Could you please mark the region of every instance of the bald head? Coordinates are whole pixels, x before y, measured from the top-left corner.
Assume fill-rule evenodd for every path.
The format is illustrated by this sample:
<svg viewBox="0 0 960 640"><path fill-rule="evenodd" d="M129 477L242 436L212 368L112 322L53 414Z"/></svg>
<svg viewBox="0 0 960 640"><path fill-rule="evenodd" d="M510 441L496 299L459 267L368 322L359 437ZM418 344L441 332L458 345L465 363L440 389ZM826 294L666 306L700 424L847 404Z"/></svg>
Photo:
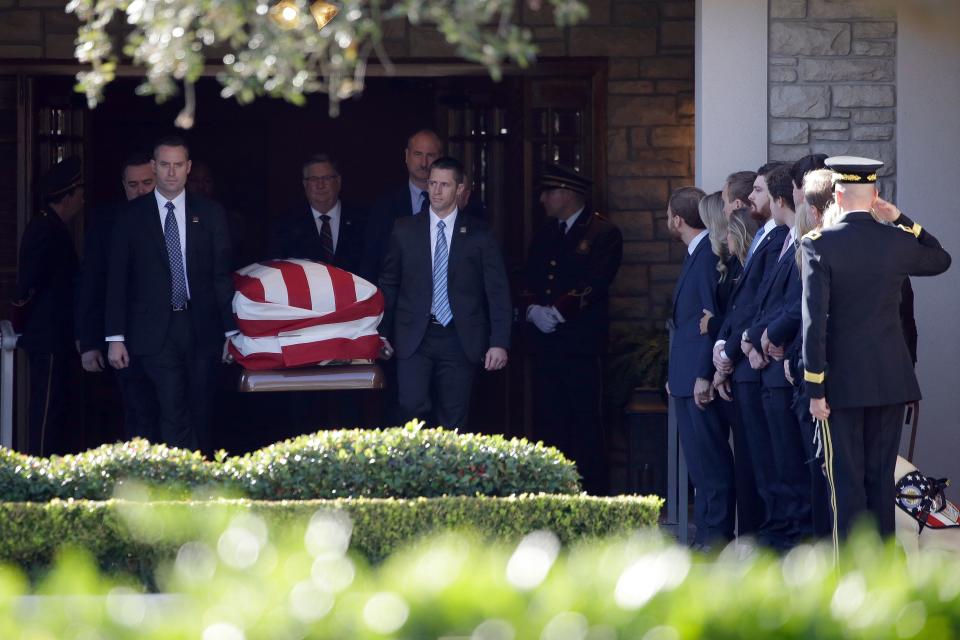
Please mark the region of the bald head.
<svg viewBox="0 0 960 640"><path fill-rule="evenodd" d="M836 201L841 213L845 213L853 211L870 211L873 207L878 197L878 193L875 184L859 184L837 183L835 187L836 197Z"/></svg>
<svg viewBox="0 0 960 640"><path fill-rule="evenodd" d="M437 134L430 130L420 130L409 137L405 153L405 160L410 181L422 189L426 189L426 184L429 177L431 164L443 154L443 143Z"/></svg>

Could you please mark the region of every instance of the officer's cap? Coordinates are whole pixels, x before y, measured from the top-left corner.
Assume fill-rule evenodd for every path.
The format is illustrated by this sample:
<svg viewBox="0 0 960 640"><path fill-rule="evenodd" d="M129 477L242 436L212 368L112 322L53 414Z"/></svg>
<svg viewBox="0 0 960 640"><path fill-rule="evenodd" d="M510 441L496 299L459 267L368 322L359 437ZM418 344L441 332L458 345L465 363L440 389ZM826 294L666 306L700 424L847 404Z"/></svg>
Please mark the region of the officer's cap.
<svg viewBox="0 0 960 640"><path fill-rule="evenodd" d="M43 198L54 198L71 190L83 184L82 167L80 159L74 155L62 160L51 168L40 180L40 190Z"/></svg>
<svg viewBox="0 0 960 640"><path fill-rule="evenodd" d="M555 164L550 164L545 167L539 183L539 191L545 191L555 189L567 189L583 195L588 193L592 184L591 180L582 176L572 168Z"/></svg>
<svg viewBox="0 0 960 640"><path fill-rule="evenodd" d="M873 184L877 182L877 173L884 163L880 161L861 157L847 156L836 156L825 159L825 165L836 174L836 182L851 184Z"/></svg>

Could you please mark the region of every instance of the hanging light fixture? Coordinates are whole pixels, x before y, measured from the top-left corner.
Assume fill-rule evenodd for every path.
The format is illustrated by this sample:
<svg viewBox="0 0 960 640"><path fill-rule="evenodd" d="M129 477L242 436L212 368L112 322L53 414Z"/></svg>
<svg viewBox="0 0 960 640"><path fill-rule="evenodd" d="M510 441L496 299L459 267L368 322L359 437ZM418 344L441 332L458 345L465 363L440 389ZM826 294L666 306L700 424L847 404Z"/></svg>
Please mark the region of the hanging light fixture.
<svg viewBox="0 0 960 640"><path fill-rule="evenodd" d="M297 26L300 10L297 4L292 0L281 0L270 8L270 16L278 26L284 29L291 29Z"/></svg>
<svg viewBox="0 0 960 640"><path fill-rule="evenodd" d="M316 22L318 29L321 29L331 22L339 12L339 8L334 4L325 0L317 0L310 5L310 12Z"/></svg>

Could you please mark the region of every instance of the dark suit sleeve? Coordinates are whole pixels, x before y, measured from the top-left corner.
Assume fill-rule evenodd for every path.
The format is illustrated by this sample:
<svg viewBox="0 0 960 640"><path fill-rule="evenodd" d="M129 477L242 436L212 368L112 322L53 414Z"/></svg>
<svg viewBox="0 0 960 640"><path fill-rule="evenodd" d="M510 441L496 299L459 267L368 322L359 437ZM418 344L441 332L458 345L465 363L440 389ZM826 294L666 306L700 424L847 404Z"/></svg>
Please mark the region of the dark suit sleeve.
<svg viewBox="0 0 960 640"><path fill-rule="evenodd" d="M236 330L232 309L232 303L235 289L232 274L232 257L230 235L226 215L222 207L218 205L213 205L211 218L214 222L212 238L213 242L213 249L214 289L224 331L228 332Z"/></svg>
<svg viewBox="0 0 960 640"><path fill-rule="evenodd" d="M105 310L105 336L122 335L126 333L128 282L130 270L130 247L131 221L134 215L132 210L128 215L118 215L110 240L106 301Z"/></svg>
<svg viewBox="0 0 960 640"><path fill-rule="evenodd" d="M911 283L909 278L905 278L901 290L900 317L904 335L904 338L911 356L911 360L915 366L917 362L918 334L914 308L914 294Z"/></svg>
<svg viewBox="0 0 960 640"><path fill-rule="evenodd" d="M402 274L401 269L401 250L396 228L390 235L389 245L379 277L379 287L384 297L384 315L380 325L380 333L389 340L393 341L394 318L397 299L397 295Z"/></svg>
<svg viewBox="0 0 960 640"><path fill-rule="evenodd" d="M580 312L595 304L607 301L609 288L621 264L623 252L623 243L622 234L618 228L611 226L609 230L598 237L590 254L588 262L574 288L564 294L553 303L566 321L574 320Z"/></svg>
<svg viewBox="0 0 960 640"><path fill-rule="evenodd" d="M81 269L76 295L76 311L75 320L77 337L80 343L81 352L102 348L104 337L106 284L108 269L111 225L101 222L90 229L86 236L84 247L84 258Z"/></svg>
<svg viewBox="0 0 960 640"><path fill-rule="evenodd" d="M769 340L773 344L779 346L785 346L795 338L801 326L802 310L802 283L795 269L791 268L787 290L785 294L784 305L776 316L770 320L766 328Z"/></svg>
<svg viewBox="0 0 960 640"><path fill-rule="evenodd" d="M825 394L824 383L827 374L826 349L826 335L827 315L830 299L830 270L817 251L814 241L810 238L804 238L801 243L802 259L802 310L804 378L808 395L812 398L823 398Z"/></svg>
<svg viewBox="0 0 960 640"><path fill-rule="evenodd" d="M483 279L486 298L489 311L490 328L489 346L509 349L512 318L512 306L509 288L509 283L504 262L498 242L492 232L488 232L484 234L483 259Z"/></svg>
<svg viewBox="0 0 960 640"><path fill-rule="evenodd" d="M905 256L906 263L905 268L907 275L916 276L933 276L944 272L950 267L952 259L949 253L943 249L938 240L932 235L905 215L901 215L894 223L917 236L918 243L914 246L914 250Z"/></svg>
<svg viewBox="0 0 960 640"><path fill-rule="evenodd" d="M22 237L20 249L16 295L17 301L25 301L31 298L36 291L42 289L49 281L54 263L49 258L53 236L51 226L38 219L34 219L28 226Z"/></svg>

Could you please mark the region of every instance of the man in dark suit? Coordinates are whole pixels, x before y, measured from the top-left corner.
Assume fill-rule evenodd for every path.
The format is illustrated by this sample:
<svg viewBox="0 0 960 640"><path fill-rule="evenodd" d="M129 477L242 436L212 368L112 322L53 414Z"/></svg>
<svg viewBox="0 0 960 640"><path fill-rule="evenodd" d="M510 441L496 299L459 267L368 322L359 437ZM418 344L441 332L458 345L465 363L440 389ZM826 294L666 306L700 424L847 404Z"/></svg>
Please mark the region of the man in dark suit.
<svg viewBox="0 0 960 640"><path fill-rule="evenodd" d="M766 181L770 196L772 218L789 231L780 248L778 260L771 276L762 283L757 295L757 310L751 325L741 336L741 349L753 369L761 373L761 398L777 473L776 496L783 510L775 513L777 524L769 530L773 535L763 541L780 550L787 550L812 533L810 487L810 479L800 427L792 408L793 392L792 384L786 379L782 363L786 350L794 340L800 328L801 285L795 255L795 219L792 177L788 167L779 167L767 175Z"/></svg>
<svg viewBox="0 0 960 640"><path fill-rule="evenodd" d="M686 461L696 489L695 522L697 529L693 546L708 550L715 544L724 544L733 537L735 504L733 458L728 439L728 430L721 420L717 407L713 405L711 342L709 335L700 333L700 321L705 311L718 315L715 297L717 278L717 257L712 251L708 235L698 211L699 200L706 195L698 188L686 187L676 190L670 197L667 213L667 226L670 233L686 245L687 253L674 293L672 314L670 320L671 334L667 390L674 399L679 434Z"/></svg>
<svg viewBox="0 0 960 640"><path fill-rule="evenodd" d="M140 358L145 372L157 391L161 437L166 444L194 449L210 447L210 407L214 391L215 369L218 359L227 357L226 338L236 331L231 309L233 292L229 232L222 207L184 190L190 168L189 151L183 139L169 136L155 146L152 163L157 179L156 190L132 201L117 220L111 245L106 312L106 327L109 363L117 369L128 367L131 355Z"/></svg>
<svg viewBox="0 0 960 640"><path fill-rule="evenodd" d="M103 372L105 366L104 353L105 305L110 247L110 242L117 216L122 214L122 205L116 204L104 208L86 234L84 246L84 255L77 291L76 331L84 370L91 373ZM143 370L138 358L130 358L129 366L116 371L116 379L121 395L124 413L124 437L129 438L140 436L155 442L158 438L156 397L152 385ZM126 203L151 192L155 184L155 177L148 154L132 155L122 166L121 179Z"/></svg>
<svg viewBox="0 0 960 640"><path fill-rule="evenodd" d="M336 159L327 154L316 154L307 160L302 167L305 201L282 215L275 225L271 246L271 258L297 258L321 261L354 273L359 272L364 242L364 216L362 211L341 201L339 197L342 179Z"/></svg>
<svg viewBox="0 0 960 640"><path fill-rule="evenodd" d="M827 476L835 498L836 535L847 535L858 517L867 514L874 518L882 535L893 535L895 487L893 479L905 405L922 397L901 326L899 308L904 277L937 275L949 269L951 257L931 234L876 194L877 171L883 166L880 161L851 157L833 157L825 162L836 174L836 202L842 217L836 225L806 235L801 242L803 293L802 313L804 378L810 399L810 411L816 420L828 421L824 429ZM878 223L870 214L871 209L878 218L894 226Z"/></svg>
<svg viewBox="0 0 960 640"><path fill-rule="evenodd" d="M778 500L777 473L773 451L762 403L760 373L751 367L749 360L741 351L741 335L751 325L758 307L758 293L765 280L773 274L784 239L789 230L772 218L766 176L777 167L773 164L766 164L756 173L747 200L751 205L751 215L762 223L751 244L743 271L731 294L730 307L719 332L713 350L713 362L716 369L715 386L730 380L732 385L733 401L737 403L743 435L737 440L746 447L756 481L757 491L764 505L763 514L754 532L761 541L771 543L777 539L784 520L782 500ZM734 190L737 174L732 174L724 188L725 200L743 199L742 186Z"/></svg>
<svg viewBox="0 0 960 640"><path fill-rule="evenodd" d="M76 357L73 336L73 309L74 283L78 262L68 225L83 209L84 195L81 161L72 157L63 160L48 171L40 181L43 208L27 225L20 243L17 284L14 305L23 309L24 323L18 345L27 352L29 365L29 418L28 453L43 456L66 453L65 433L67 382L72 362Z"/></svg>
<svg viewBox="0 0 960 640"><path fill-rule="evenodd" d="M607 348L609 288L622 261L623 243L621 230L600 216L585 209L585 199L592 182L569 168L553 165L546 168L540 182L540 200L548 217L546 224L533 238L523 276L521 314L527 321L528 343L532 357L532 383L535 438L558 448L577 463L587 491L595 495L606 495L608 487L601 408L602 390L601 359Z"/></svg>
<svg viewBox="0 0 960 640"><path fill-rule="evenodd" d="M398 402L402 416L426 418L433 409L434 423L449 428L460 428L466 425L473 380L477 364L481 362L487 371L500 370L507 364L512 314L508 279L498 242L489 226L458 212L456 200L463 188L463 166L454 158L440 158L431 165L428 182L430 205L426 214L400 219L394 227L379 283L385 299L385 313L381 331L386 338L385 356L397 349Z"/></svg>

